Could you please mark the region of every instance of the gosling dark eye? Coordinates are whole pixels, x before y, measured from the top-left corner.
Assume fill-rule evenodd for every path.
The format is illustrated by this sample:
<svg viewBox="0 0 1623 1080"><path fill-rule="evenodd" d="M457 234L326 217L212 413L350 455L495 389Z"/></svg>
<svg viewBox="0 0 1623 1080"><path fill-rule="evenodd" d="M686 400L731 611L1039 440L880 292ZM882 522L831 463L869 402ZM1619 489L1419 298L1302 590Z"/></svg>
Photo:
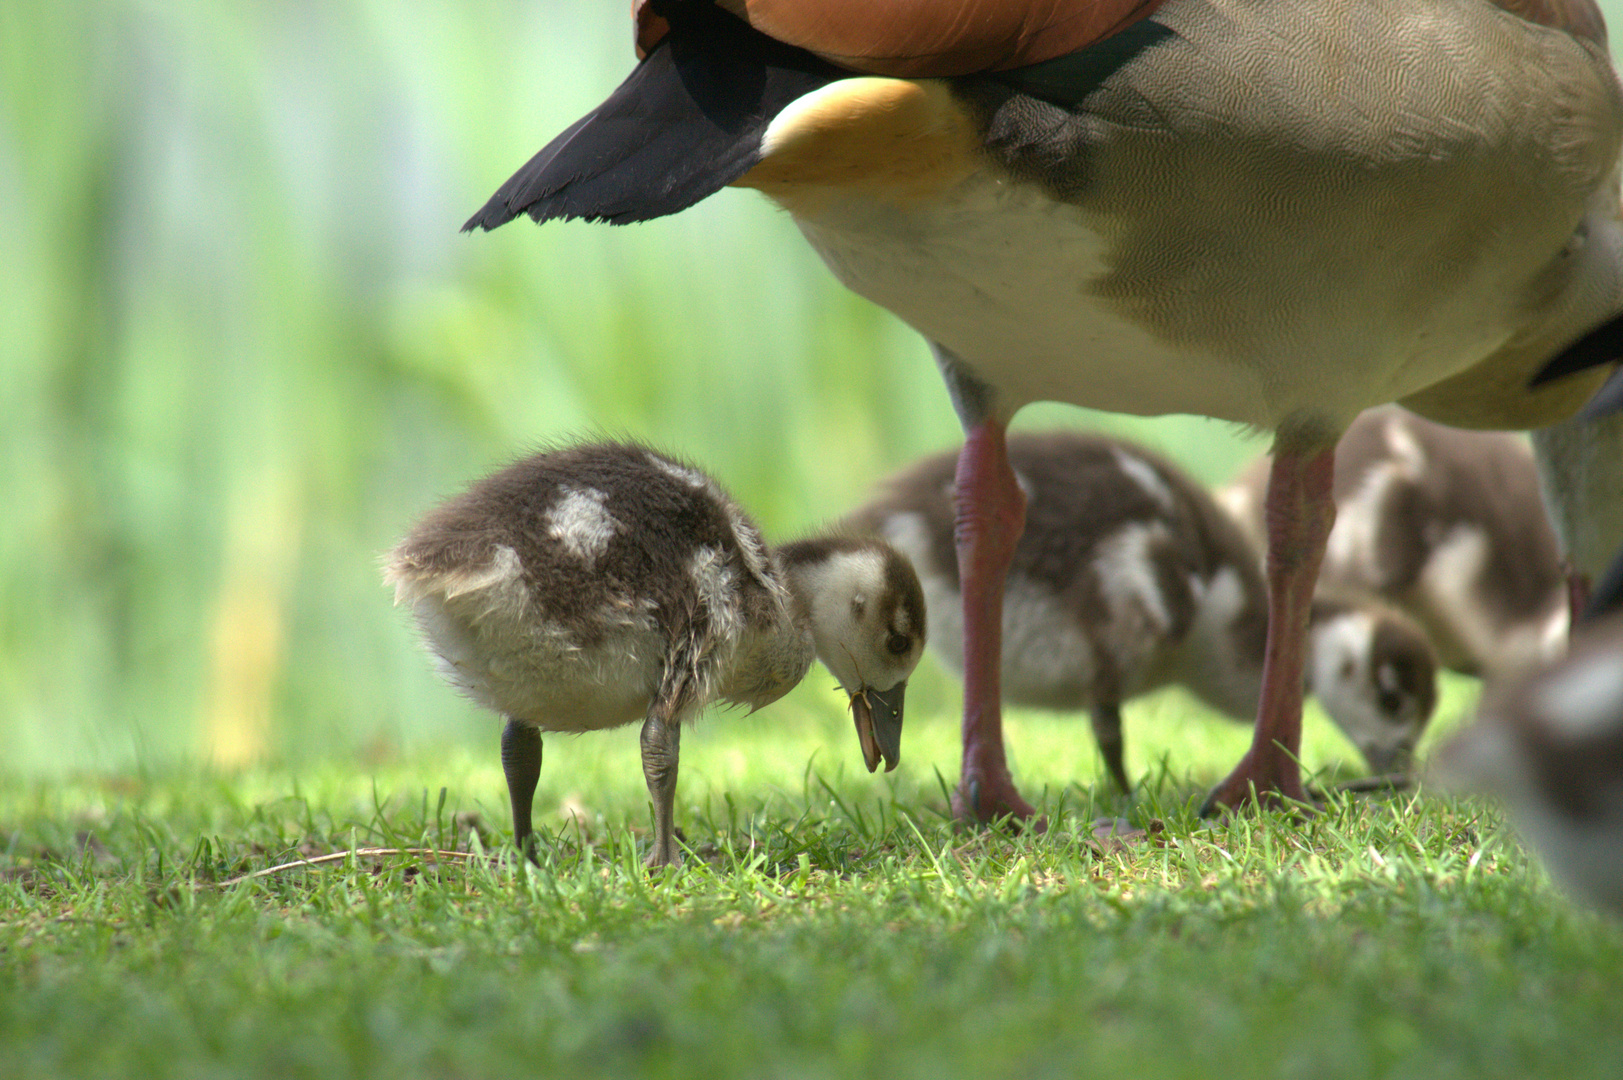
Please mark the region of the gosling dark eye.
<svg viewBox="0 0 1623 1080"><path fill-rule="evenodd" d="M911 641L908 636L894 632L889 635L886 646L890 653L897 656L905 655L911 649Z"/></svg>

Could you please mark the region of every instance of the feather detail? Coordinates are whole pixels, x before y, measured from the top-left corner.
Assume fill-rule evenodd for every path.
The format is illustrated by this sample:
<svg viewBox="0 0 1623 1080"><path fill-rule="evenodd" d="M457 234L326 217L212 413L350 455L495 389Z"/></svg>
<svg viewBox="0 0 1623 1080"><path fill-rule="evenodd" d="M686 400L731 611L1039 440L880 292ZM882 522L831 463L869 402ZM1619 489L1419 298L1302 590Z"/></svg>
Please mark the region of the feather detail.
<svg viewBox="0 0 1623 1080"><path fill-rule="evenodd" d="M931 0L685 0L638 0L634 7L639 57L648 55L667 30L673 10L715 3L773 39L804 49L853 72L901 77L938 77L1010 70L1067 55L1111 36L1154 13L1163 0Z"/></svg>
<svg viewBox="0 0 1623 1080"><path fill-rule="evenodd" d="M1604 48L1608 42L1603 16L1594 0L1491 0L1496 6L1529 22L1567 31L1575 36L1593 41Z"/></svg>

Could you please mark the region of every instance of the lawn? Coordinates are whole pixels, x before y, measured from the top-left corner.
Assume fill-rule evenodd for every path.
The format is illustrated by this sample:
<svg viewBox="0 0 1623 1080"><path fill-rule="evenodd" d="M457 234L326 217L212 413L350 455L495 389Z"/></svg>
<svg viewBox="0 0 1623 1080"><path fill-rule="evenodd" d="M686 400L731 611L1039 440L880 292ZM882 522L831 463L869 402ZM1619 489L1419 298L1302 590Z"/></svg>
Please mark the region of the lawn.
<svg viewBox="0 0 1623 1080"><path fill-rule="evenodd" d="M1615 1076L1623 1057L1623 931L1565 901L1487 807L1425 793L1338 800L1306 821L1278 813L1204 824L1191 809L1246 736L1169 693L1129 712L1129 748L1146 781L1132 801L1107 793L1081 719L1019 713L1010 724L1018 772L1057 826L1043 837L957 831L942 815L955 752L948 713L910 719L899 772L874 778L862 771L848 724L815 704L820 685L763 714L707 716L686 740L678 811L691 853L683 870L648 876L638 859L647 819L633 732L549 741L538 805L543 865L530 869L506 847L504 797L491 722L487 750L456 746L367 765L332 761L224 774L188 769L149 775L6 782L0 793L0 1076L846 1077L1241 1076L1309 1077ZM1337 736L1315 721L1304 755L1326 782L1347 774ZM1124 844L1092 841L1088 823L1112 814L1162 831ZM362 855L235 880L298 859L370 847L470 853ZM1475 691L1454 680L1444 710L1457 719Z"/></svg>

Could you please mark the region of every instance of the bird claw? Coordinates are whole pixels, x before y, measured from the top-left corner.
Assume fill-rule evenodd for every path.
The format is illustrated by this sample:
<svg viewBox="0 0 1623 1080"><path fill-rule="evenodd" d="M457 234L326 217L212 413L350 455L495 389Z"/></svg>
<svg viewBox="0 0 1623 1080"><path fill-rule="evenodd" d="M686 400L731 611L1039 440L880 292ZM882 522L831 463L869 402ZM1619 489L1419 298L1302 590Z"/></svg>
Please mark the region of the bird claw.
<svg viewBox="0 0 1623 1080"><path fill-rule="evenodd" d="M985 825L1000 824L1017 833L1028 831L1040 833L1047 831L1047 819L1038 816L1036 810L1020 796L1011 781L984 783L981 777L969 776L964 778L951 797L953 817L961 822Z"/></svg>

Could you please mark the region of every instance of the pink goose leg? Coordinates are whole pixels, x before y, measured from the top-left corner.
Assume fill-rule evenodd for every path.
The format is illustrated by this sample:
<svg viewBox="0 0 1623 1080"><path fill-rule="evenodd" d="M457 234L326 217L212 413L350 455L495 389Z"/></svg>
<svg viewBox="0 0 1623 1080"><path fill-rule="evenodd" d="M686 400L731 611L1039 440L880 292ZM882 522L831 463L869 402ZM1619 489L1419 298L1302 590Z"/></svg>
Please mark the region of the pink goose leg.
<svg viewBox="0 0 1623 1080"><path fill-rule="evenodd" d="M1298 441L1276 436L1266 504L1269 611L1262 689L1252 746L1231 774L1209 794L1202 808L1203 815L1237 807L1253 797L1309 803L1301 783L1299 757L1307 637L1311 602L1335 512L1332 491L1334 472L1334 442Z"/></svg>
<svg viewBox="0 0 1623 1080"><path fill-rule="evenodd" d="M1000 679L1003 595L1007 572L1024 526L1026 498L1018 486L1007 456L1005 422L988 416L969 428L958 461L956 480L956 545L963 603L964 665L963 759L960 783L951 800L955 818L989 822L1006 816L1025 823L1036 811L1016 790L1008 769L1002 733Z"/></svg>

